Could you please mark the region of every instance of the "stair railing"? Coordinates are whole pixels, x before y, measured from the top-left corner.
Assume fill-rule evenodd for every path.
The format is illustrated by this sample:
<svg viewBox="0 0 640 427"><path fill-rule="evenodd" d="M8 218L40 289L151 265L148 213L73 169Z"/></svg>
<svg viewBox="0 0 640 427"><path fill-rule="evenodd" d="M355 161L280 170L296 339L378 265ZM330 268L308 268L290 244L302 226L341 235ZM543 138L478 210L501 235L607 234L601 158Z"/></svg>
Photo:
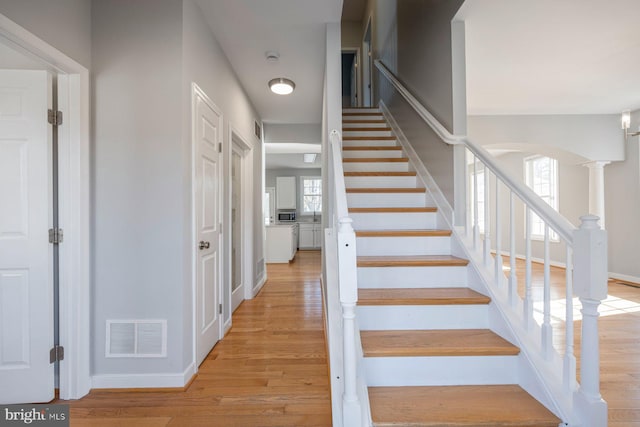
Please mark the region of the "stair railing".
<svg viewBox="0 0 640 427"><path fill-rule="evenodd" d="M342 157L342 142L341 135L336 129L330 133L329 168L330 183L332 181L334 199L333 204L334 217L332 221L337 242L339 296L342 312L343 360L343 378L344 390L342 399L343 427L363 425L362 407L358 392L359 388L358 379L359 337L356 324L357 280L356 236L348 213L348 209Z"/></svg>
<svg viewBox="0 0 640 427"><path fill-rule="evenodd" d="M528 337L522 340L541 378L569 425L607 426L607 405L600 395L599 382L598 307L607 296L607 235L598 224L599 217L591 215L582 216L580 227L576 228L528 187L510 176L482 146L471 141L465 136L453 135L413 96L379 59L375 64L380 73L428 125L443 142L464 147L466 156L454 156L454 161L466 162L454 166L465 171L465 182L456 182L454 200L468 200L467 214L471 220L462 225L453 223L453 218L446 218L454 228L462 228L461 233L468 252L485 271L480 273L486 279L497 301L512 320L514 331L518 336ZM552 235L565 244L566 252L564 344L554 346L553 319L557 321L557 315L551 306L550 243ZM534 308L532 273L531 227L533 214L541 219L544 225L543 255L544 273L543 296L540 308ZM525 219L525 271L524 298L519 297L516 270L516 248L515 205L518 200L524 205ZM576 380L576 359L574 351L574 294L581 303L582 325L581 336L580 385ZM501 198L507 190L509 219L501 218ZM509 267L504 266L502 240L508 242ZM471 197L467 198L465 184L470 181ZM495 218L491 221L490 203L494 204ZM492 246L490 226L494 226L495 241ZM481 192L478 172L484 172ZM491 187L489 173L494 177L495 187ZM483 217L484 230L481 234L481 213ZM509 271L508 278L503 271ZM504 230L507 238L503 239Z"/></svg>

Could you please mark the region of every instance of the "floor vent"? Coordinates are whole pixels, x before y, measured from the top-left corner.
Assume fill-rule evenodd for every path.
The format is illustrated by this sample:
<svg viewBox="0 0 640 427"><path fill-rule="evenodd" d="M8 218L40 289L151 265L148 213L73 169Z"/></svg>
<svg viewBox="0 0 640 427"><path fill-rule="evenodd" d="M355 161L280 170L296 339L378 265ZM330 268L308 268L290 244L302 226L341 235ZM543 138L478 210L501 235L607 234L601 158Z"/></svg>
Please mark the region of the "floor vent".
<svg viewBox="0 0 640 427"><path fill-rule="evenodd" d="M124 357L143 358L166 357L167 325L167 320L107 320L106 327L106 357Z"/></svg>

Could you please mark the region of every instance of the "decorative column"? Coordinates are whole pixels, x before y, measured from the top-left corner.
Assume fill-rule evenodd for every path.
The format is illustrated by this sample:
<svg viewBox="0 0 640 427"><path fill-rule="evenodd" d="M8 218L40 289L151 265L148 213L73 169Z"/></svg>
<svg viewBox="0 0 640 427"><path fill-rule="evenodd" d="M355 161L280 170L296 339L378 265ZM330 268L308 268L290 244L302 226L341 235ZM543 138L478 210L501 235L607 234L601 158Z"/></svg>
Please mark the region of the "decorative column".
<svg viewBox="0 0 640 427"><path fill-rule="evenodd" d="M604 167L611 162L608 161L594 161L583 164L589 169L589 213L600 218L600 224L601 228L605 229L605 207L604 184Z"/></svg>

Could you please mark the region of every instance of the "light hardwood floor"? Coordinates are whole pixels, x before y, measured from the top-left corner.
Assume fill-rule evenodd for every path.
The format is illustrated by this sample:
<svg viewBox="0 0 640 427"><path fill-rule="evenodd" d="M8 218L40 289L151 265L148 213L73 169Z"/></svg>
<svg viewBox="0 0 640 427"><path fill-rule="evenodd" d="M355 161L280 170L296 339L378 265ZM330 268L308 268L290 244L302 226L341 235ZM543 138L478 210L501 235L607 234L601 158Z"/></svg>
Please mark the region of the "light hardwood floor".
<svg viewBox="0 0 640 427"><path fill-rule="evenodd" d="M326 349L323 328L320 282L320 251L300 251L292 264L269 264L267 268L269 280L256 299L243 302L233 315L233 328L215 347L201 366L198 375L186 391L113 391L95 390L79 401L71 402L71 426L105 427L122 426L158 427L163 426L323 426L331 426L331 411Z"/></svg>
<svg viewBox="0 0 640 427"><path fill-rule="evenodd" d="M71 403L71 425L96 427L109 426L331 426L330 403L319 278L320 252L297 252L295 263L279 265L268 264L269 281L256 299L244 302L234 314L232 330L214 349L202 366L199 374L186 391L93 391L84 399ZM609 403L609 427L640 426L640 289L611 282L609 288L610 299L602 309L605 314L600 318L601 372L602 395ZM563 299L564 269L551 268L553 299ZM534 263L534 293L539 292L542 282L542 267ZM522 294L524 290L524 263L518 262L517 274ZM562 323L556 329L556 345L562 346ZM579 335L580 321L576 321L576 348L579 356Z"/></svg>

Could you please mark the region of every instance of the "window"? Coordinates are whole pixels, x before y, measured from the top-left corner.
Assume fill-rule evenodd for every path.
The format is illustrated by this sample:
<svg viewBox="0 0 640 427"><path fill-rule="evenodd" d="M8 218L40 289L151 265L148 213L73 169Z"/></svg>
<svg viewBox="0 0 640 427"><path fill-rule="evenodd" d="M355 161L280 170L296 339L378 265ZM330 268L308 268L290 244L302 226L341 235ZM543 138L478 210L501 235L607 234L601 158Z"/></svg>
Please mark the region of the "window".
<svg viewBox="0 0 640 427"><path fill-rule="evenodd" d="M557 160L543 156L536 156L525 158L525 180L527 185L539 196L554 209L558 211L558 175ZM535 240L544 240L545 222L532 211L531 218L531 238ZM550 229L549 240L558 241L558 235Z"/></svg>
<svg viewBox="0 0 640 427"><path fill-rule="evenodd" d="M301 177L301 207L301 214L312 214L322 212L322 182L320 177Z"/></svg>
<svg viewBox="0 0 640 427"><path fill-rule="evenodd" d="M475 219L473 218L475 211L474 204L477 198L478 210L478 223L479 233L483 234L485 231L485 199L484 201L485 193L485 168L477 170L474 174L473 170L469 175L470 180L469 183L469 192L471 199L471 211L470 215L472 227L475 223ZM477 180L477 194L474 194L474 175Z"/></svg>

